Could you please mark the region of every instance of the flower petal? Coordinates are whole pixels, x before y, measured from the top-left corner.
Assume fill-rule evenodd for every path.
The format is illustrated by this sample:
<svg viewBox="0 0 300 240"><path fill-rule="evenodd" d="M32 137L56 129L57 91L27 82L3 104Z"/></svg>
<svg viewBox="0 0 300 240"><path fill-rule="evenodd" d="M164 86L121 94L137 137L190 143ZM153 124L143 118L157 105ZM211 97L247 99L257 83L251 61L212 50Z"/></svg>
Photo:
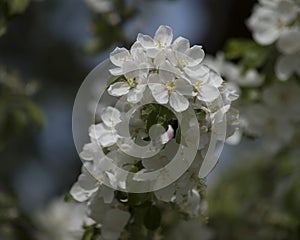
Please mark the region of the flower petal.
<svg viewBox="0 0 300 240"><path fill-rule="evenodd" d="M172 29L168 26L165 26L163 25L159 27L155 34L154 39L155 40L159 43L161 47L165 47L170 45L172 41L173 37Z"/></svg>
<svg viewBox="0 0 300 240"><path fill-rule="evenodd" d="M159 83L149 83L148 85L151 91L154 98L157 102L161 104L165 104L168 103L169 99L169 95L167 90L163 84Z"/></svg>
<svg viewBox="0 0 300 240"><path fill-rule="evenodd" d="M288 29L290 30L283 31L281 34L277 43L277 46L282 53L287 54L291 54L296 53L299 49L300 51L300 33L298 29Z"/></svg>
<svg viewBox="0 0 300 240"><path fill-rule="evenodd" d="M209 85L204 85L200 87L199 92L198 99L203 101L206 102L211 102L220 96L220 94L217 88L213 86Z"/></svg>
<svg viewBox="0 0 300 240"><path fill-rule="evenodd" d="M175 80L175 87L176 91L182 94L183 95L192 96L193 87L187 81L181 78Z"/></svg>
<svg viewBox="0 0 300 240"><path fill-rule="evenodd" d="M121 67L124 62L132 59L132 57L129 52L126 48L119 48L117 47L110 55L110 61L115 65Z"/></svg>
<svg viewBox="0 0 300 240"><path fill-rule="evenodd" d="M145 90L147 85L145 83L144 85L140 84L138 85L136 86L138 87L131 89L133 90L130 90L127 96L127 101L131 103L137 103L142 99L144 91Z"/></svg>
<svg viewBox="0 0 300 240"><path fill-rule="evenodd" d="M181 52L183 53L187 51L190 48L190 44L188 39L182 37L178 37L173 43L172 45L172 49L175 51Z"/></svg>
<svg viewBox="0 0 300 240"><path fill-rule="evenodd" d="M280 80L285 81L290 77L295 69L294 68L294 58L296 58L292 55L289 55L285 56L280 56L277 61L275 67L275 72L277 76Z"/></svg>
<svg viewBox="0 0 300 240"><path fill-rule="evenodd" d="M111 84L108 89L108 93L113 96L122 96L128 93L130 88L130 86L125 82L116 82L118 83Z"/></svg>
<svg viewBox="0 0 300 240"><path fill-rule="evenodd" d="M150 36L142 34L139 33L137 37L137 41L145 48L151 48L155 47L155 42Z"/></svg>
<svg viewBox="0 0 300 240"><path fill-rule="evenodd" d="M101 114L101 118L105 125L110 127L114 127L117 124L121 122L120 115L121 117L120 111L117 109L109 106L103 110Z"/></svg>
<svg viewBox="0 0 300 240"><path fill-rule="evenodd" d="M180 112L184 111L188 108L189 104L189 101L182 95L176 92L171 92L170 97L170 105L176 112Z"/></svg>
<svg viewBox="0 0 300 240"><path fill-rule="evenodd" d="M194 66L200 63L204 58L205 54L201 46L196 45L186 51L186 53L193 61L189 63L190 66Z"/></svg>

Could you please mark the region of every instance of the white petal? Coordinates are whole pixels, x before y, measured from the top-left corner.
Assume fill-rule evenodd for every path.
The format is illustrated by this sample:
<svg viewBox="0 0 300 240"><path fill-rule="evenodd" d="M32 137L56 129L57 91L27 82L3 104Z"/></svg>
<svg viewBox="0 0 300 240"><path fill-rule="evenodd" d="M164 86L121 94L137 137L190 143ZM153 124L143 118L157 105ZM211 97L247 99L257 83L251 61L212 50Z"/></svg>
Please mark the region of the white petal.
<svg viewBox="0 0 300 240"><path fill-rule="evenodd" d="M117 109L109 106L102 111L101 116L102 121L104 122L106 126L113 127L120 122L121 122L120 115L121 117L120 111Z"/></svg>
<svg viewBox="0 0 300 240"><path fill-rule="evenodd" d="M75 200L79 202L83 202L87 200L91 197L92 193L92 192L84 190L79 184L77 181L72 187L70 191L70 193Z"/></svg>
<svg viewBox="0 0 300 240"><path fill-rule="evenodd" d="M188 108L189 104L189 101L182 95L176 92L171 92L170 97L170 105L176 112L180 112L184 111Z"/></svg>
<svg viewBox="0 0 300 240"><path fill-rule="evenodd" d="M117 139L117 134L113 132L113 130L112 129L107 127L104 124L100 123L102 124L92 125L91 127L90 134L89 132L90 137L96 140L97 141L99 141L102 146L105 147L111 146L116 143Z"/></svg>
<svg viewBox="0 0 300 240"><path fill-rule="evenodd" d="M138 87L131 89L133 90L130 90L127 96L127 101L131 103L137 103L142 99L144 91L145 90L147 85L143 85L139 84L139 85L136 86Z"/></svg>
<svg viewBox="0 0 300 240"><path fill-rule="evenodd" d="M187 51L190 48L190 44L188 39L182 37L178 37L173 43L172 45L172 49L175 51L181 52L183 53Z"/></svg>
<svg viewBox="0 0 300 240"><path fill-rule="evenodd" d="M114 76L119 76L123 74L123 69L121 68L112 68L114 69L110 69L109 72Z"/></svg>
<svg viewBox="0 0 300 240"><path fill-rule="evenodd" d="M171 44L173 37L172 29L168 26L160 26L156 32L155 35L154 39L158 42L163 46L169 46Z"/></svg>
<svg viewBox="0 0 300 240"><path fill-rule="evenodd" d="M221 76L217 73L216 72L211 70L209 74L209 83L215 87L220 87L223 82L223 80Z"/></svg>
<svg viewBox="0 0 300 240"><path fill-rule="evenodd" d="M280 18L287 24L291 23L294 19L295 21L296 16L299 11L299 8L294 1L279 1L277 9L279 10Z"/></svg>
<svg viewBox="0 0 300 240"><path fill-rule="evenodd" d="M166 53L164 51L160 51L156 56L154 59L154 63L155 67L158 67L163 64L166 60Z"/></svg>
<svg viewBox="0 0 300 240"><path fill-rule="evenodd" d="M185 80L181 78L175 80L175 87L176 91L182 94L183 95L193 96L192 95L193 88L191 84L190 86L190 83Z"/></svg>
<svg viewBox="0 0 300 240"><path fill-rule="evenodd" d="M203 101L206 102L211 102L220 96L220 94L217 88L213 86L207 85L203 85L202 87L201 85L199 92L198 99Z"/></svg>
<svg viewBox="0 0 300 240"><path fill-rule="evenodd" d="M258 31L254 32L253 37L257 42L263 45L267 45L271 44L276 40L277 40L280 34L279 30L277 28L271 27L263 31Z"/></svg>
<svg viewBox="0 0 300 240"><path fill-rule="evenodd" d="M123 82L118 82L116 83L115 83L109 86L108 91L109 94L113 96L122 96L128 93L130 88L131 87L127 84L129 83Z"/></svg>
<svg viewBox="0 0 300 240"><path fill-rule="evenodd" d="M137 41L144 47L147 48L151 48L155 47L155 43L153 39L150 36L141 34L139 33L137 37Z"/></svg>
<svg viewBox="0 0 300 240"><path fill-rule="evenodd" d="M127 49L123 48L119 48L117 47L110 55L110 59L113 64L117 66L121 67L124 62L129 60L133 58L132 57Z"/></svg>
<svg viewBox="0 0 300 240"><path fill-rule="evenodd" d="M167 90L163 84L157 83L149 83L148 85L150 89L155 100L160 104L164 104L168 103L169 97L168 91Z"/></svg>
<svg viewBox="0 0 300 240"><path fill-rule="evenodd" d="M136 63L131 61L132 62L125 62L123 65L123 70L125 77L129 78L133 78L138 76L139 72L139 68L137 64Z"/></svg>
<svg viewBox="0 0 300 240"><path fill-rule="evenodd" d="M200 63L204 58L205 54L201 46L196 45L186 51L186 53L190 58L194 60L194 61L189 64L189 65L194 66Z"/></svg>
<svg viewBox="0 0 300 240"><path fill-rule="evenodd" d="M91 176L88 172L84 172L86 173L83 173L79 176L78 181L79 184L83 189L88 190L92 190L98 188L96 185L97 182L93 176Z"/></svg>
<svg viewBox="0 0 300 240"><path fill-rule="evenodd" d="M294 58L295 57L287 55L289 56L280 56L277 61L275 67L275 72L278 78L283 81L287 80L292 74L295 69L294 68Z"/></svg>
<svg viewBox="0 0 300 240"><path fill-rule="evenodd" d="M198 64L200 65L192 66L188 66L184 68L185 73L190 77L196 79L203 79L205 75L207 75L209 73L210 69L206 66L202 64Z"/></svg>
<svg viewBox="0 0 300 240"><path fill-rule="evenodd" d="M281 52L287 54L291 54L296 53L299 49L300 51L300 33L298 29L289 29L291 30L284 31L279 38L278 43L277 41L277 46Z"/></svg>

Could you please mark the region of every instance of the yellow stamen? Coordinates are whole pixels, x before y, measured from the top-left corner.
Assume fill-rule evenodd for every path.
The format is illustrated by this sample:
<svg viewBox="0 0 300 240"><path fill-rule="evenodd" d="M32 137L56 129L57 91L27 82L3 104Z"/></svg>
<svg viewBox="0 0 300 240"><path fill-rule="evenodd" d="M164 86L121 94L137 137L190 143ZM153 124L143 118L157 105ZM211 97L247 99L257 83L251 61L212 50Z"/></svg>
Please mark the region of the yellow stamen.
<svg viewBox="0 0 300 240"><path fill-rule="evenodd" d="M203 85L203 81L202 80L198 80L194 83L194 87L196 91L199 91L200 87Z"/></svg>
<svg viewBox="0 0 300 240"><path fill-rule="evenodd" d="M126 78L126 80L128 84L131 88L133 88L137 86L137 84L135 80L135 78Z"/></svg>
<svg viewBox="0 0 300 240"><path fill-rule="evenodd" d="M165 86L168 91L172 91L175 87L175 83L172 81L166 81Z"/></svg>

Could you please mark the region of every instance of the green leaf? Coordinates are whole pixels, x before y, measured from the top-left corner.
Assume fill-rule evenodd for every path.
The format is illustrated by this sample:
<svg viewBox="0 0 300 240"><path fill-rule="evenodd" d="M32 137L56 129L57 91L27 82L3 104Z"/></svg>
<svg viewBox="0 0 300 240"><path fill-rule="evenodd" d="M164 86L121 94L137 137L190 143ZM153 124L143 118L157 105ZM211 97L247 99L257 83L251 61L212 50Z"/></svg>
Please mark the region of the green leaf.
<svg viewBox="0 0 300 240"><path fill-rule="evenodd" d="M161 214L160 209L155 206L150 206L146 212L144 218L144 224L147 229L152 230L152 231L156 229L160 226L161 220Z"/></svg>

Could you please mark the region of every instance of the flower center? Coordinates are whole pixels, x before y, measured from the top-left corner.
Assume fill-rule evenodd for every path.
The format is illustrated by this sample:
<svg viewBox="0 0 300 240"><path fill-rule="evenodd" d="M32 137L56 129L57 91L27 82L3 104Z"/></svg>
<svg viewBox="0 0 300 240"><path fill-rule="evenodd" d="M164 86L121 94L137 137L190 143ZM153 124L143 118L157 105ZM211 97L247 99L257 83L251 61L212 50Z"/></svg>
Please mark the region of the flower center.
<svg viewBox="0 0 300 240"><path fill-rule="evenodd" d="M279 18L277 22L277 26L279 29L283 29L285 27L285 23Z"/></svg>
<svg viewBox="0 0 300 240"><path fill-rule="evenodd" d="M135 88L137 85L136 80L135 82L135 78L126 78L126 80L128 84L131 88Z"/></svg>
<svg viewBox="0 0 300 240"><path fill-rule="evenodd" d="M165 86L168 91L171 91L175 89L175 83L172 81L166 81Z"/></svg>
<svg viewBox="0 0 300 240"><path fill-rule="evenodd" d="M203 81L201 80L197 80L194 84L194 89L197 93L202 85L203 85Z"/></svg>
<svg viewBox="0 0 300 240"><path fill-rule="evenodd" d="M158 48L163 49L167 47L167 45L166 44L162 44L160 40L157 40Z"/></svg>

